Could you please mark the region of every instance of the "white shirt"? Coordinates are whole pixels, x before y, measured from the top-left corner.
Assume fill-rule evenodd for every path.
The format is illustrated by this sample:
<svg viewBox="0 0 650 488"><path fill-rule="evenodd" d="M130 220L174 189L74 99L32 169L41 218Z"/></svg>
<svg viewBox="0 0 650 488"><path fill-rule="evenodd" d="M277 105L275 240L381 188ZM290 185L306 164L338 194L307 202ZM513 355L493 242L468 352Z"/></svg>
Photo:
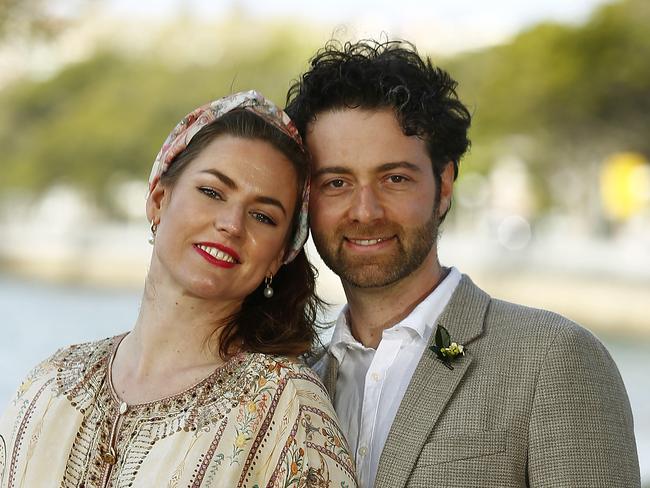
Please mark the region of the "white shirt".
<svg viewBox="0 0 650 488"><path fill-rule="evenodd" d="M379 459L398 408L422 354L426 348L439 316L446 306L461 279L461 274L456 268L452 268L446 278L403 320L383 332L382 338L376 350L364 346L353 337L347 319L347 306L339 314L328 350L337 360L339 365L334 406L355 458L358 479L360 488L370 488L374 486ZM325 357L314 365L315 371L324 377L326 361Z"/></svg>

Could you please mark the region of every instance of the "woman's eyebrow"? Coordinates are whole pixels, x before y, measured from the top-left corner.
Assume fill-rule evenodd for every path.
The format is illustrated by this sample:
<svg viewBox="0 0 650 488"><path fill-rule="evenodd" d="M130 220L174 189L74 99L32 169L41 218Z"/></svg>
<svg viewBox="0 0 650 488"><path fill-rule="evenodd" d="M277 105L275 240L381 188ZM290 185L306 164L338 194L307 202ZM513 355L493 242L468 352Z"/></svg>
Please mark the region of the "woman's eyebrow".
<svg viewBox="0 0 650 488"><path fill-rule="evenodd" d="M215 169L206 169L201 171L203 173L207 173L213 175L221 181L227 186L231 189L237 189L238 187L234 180L229 177L223 173Z"/></svg>
<svg viewBox="0 0 650 488"><path fill-rule="evenodd" d="M238 189L236 182L229 177L223 173L215 169L206 169L201 171L203 173L207 173L213 175L221 181L227 186L231 189L235 190ZM273 197L267 196L259 196L255 198L256 202L273 205L279 208L286 217L287 214L286 210L282 204L279 200Z"/></svg>
<svg viewBox="0 0 650 488"><path fill-rule="evenodd" d="M266 196L259 196L255 198L255 201L262 203L269 204L278 207L283 213L286 217L287 213L286 210L282 204L278 199L272 197Z"/></svg>

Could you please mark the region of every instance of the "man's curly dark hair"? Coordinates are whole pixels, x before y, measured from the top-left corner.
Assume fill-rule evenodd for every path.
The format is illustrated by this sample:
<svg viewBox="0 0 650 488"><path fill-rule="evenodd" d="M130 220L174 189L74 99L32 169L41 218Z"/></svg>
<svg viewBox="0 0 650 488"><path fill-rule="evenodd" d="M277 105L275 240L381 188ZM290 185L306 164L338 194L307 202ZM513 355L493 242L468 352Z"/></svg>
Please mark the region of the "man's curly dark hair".
<svg viewBox="0 0 650 488"><path fill-rule="evenodd" d="M468 110L458 98L456 91L457 82L444 70L433 66L429 58L422 59L413 44L405 41L392 41L380 42L369 40L341 43L332 39L311 59L309 70L293 83L287 95L286 110L297 126L301 134L305 137L307 127L320 112L344 108L356 108L371 109L390 108L394 110L405 135L416 135L426 141L437 181L448 162L453 162L456 177L460 160L469 146L468 131L471 121L471 116Z"/></svg>

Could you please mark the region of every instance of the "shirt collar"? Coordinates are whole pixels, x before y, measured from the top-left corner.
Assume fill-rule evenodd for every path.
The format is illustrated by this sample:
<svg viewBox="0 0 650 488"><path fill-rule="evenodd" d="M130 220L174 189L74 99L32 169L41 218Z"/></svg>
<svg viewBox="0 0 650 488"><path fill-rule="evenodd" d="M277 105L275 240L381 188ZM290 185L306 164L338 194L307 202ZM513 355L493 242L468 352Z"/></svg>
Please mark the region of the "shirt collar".
<svg viewBox="0 0 650 488"><path fill-rule="evenodd" d="M340 364L345 356L345 352L348 346L364 348L364 346L358 341L353 336L347 319L348 315L348 305L346 304L342 309L338 315L329 347L329 351L337 360Z"/></svg>
<svg viewBox="0 0 650 488"><path fill-rule="evenodd" d="M426 297L418 304L408 316L390 328L385 330L383 334L396 332L404 329L412 332L418 339L428 341L438 318L446 306L461 279L461 275L457 268L452 267L447 275L439 285ZM347 318L348 307L346 304L338 315L329 347L329 352L341 363L349 346L361 349L368 349L355 339L351 332Z"/></svg>

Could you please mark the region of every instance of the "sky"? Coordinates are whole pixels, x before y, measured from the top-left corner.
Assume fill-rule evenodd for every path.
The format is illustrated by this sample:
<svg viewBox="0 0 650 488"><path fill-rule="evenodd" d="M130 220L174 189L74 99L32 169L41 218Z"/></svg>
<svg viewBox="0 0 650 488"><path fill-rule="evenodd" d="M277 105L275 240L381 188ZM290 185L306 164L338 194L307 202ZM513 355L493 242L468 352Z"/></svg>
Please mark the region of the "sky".
<svg viewBox="0 0 650 488"><path fill-rule="evenodd" d="M332 37L344 41L364 38L383 39L404 39L416 44L419 50L432 55L451 56L460 52L503 43L526 27L545 21L568 23L583 23L597 7L615 0L392 0L331 0L325 1L267 0L46 0L48 12L64 17L77 18L76 24L55 42L25 42L18 36L8 36L0 46L0 87L25 75L33 77L47 77L68 63L77 61L92 54L98 43L109 42L126 45L128 49L145 44L147 37L159 27L179 19L197 21L198 29L205 28L212 22L237 16L242 19L257 23L265 21L307 25L310 32L315 34L311 41L324 42ZM250 36L254 43L254 31Z"/></svg>
<svg viewBox="0 0 650 488"><path fill-rule="evenodd" d="M382 33L413 40L423 48L432 48L443 54L451 54L464 50L502 42L526 27L547 20L571 23L583 22L596 7L609 2L605 0L494 0L489 1L471 0L392 0L333 0L313 2L294 0L218 0L154 0L135 2L128 0L111 0L109 9L117 15L140 15L150 18L156 17L169 18L181 12L202 18L217 17L237 10L249 16L273 19L297 19L321 25L333 33L342 32L344 36L359 37L375 37Z"/></svg>

